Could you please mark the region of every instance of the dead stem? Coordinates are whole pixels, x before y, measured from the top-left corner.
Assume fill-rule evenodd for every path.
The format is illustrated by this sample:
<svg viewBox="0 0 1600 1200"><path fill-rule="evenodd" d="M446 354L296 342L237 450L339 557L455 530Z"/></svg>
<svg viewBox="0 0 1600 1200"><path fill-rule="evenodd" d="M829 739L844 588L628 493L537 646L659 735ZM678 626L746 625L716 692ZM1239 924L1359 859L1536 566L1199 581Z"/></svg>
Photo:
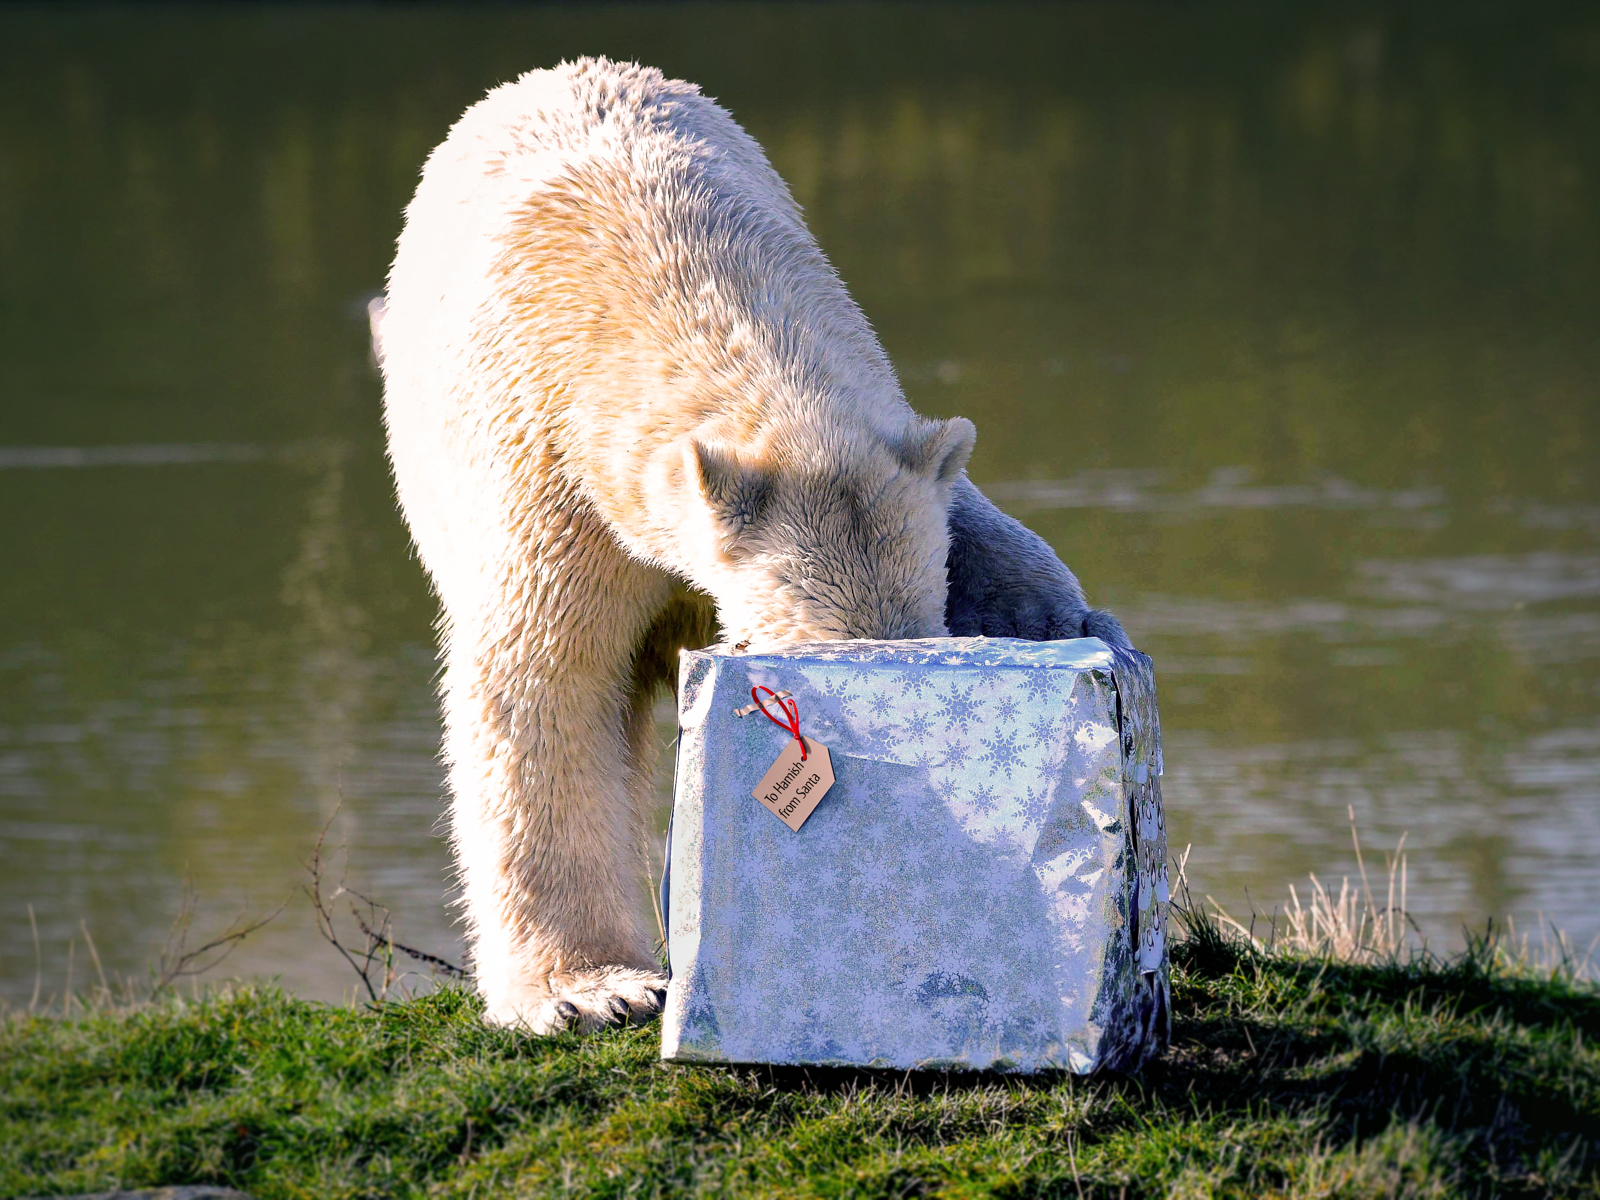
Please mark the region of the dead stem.
<svg viewBox="0 0 1600 1200"><path fill-rule="evenodd" d="M320 831L307 866L309 882L304 889L311 903L318 932L345 960L357 975L370 1003L383 1004L401 977L394 964L394 951L399 951L459 979L469 978L469 972L445 959L396 942L391 934L392 915L390 910L368 897L346 886L342 872L337 886L331 894L324 895L324 848L326 835L339 811L337 806ZM364 943L359 947L345 944L337 928L333 907L335 901L346 895L353 898L348 903L351 916L363 933Z"/></svg>
<svg viewBox="0 0 1600 1200"><path fill-rule="evenodd" d="M1295 884L1289 884L1290 902L1284 913L1284 928L1279 930L1276 912L1271 925L1271 949L1296 955L1340 961L1374 963L1393 961L1407 948L1412 934L1421 932L1407 910L1408 876L1404 834L1399 840L1394 853L1387 858L1388 877L1386 903L1379 907L1373 895L1352 807L1348 811L1360 882L1357 888L1344 876L1336 891L1311 873L1309 898L1304 903ZM1206 898L1219 921L1259 952L1267 949L1253 933L1254 913L1249 927L1233 917L1209 894Z"/></svg>
<svg viewBox="0 0 1600 1200"><path fill-rule="evenodd" d="M87 926L86 919L80 919L80 929L84 934L87 946L99 980L101 993L100 1004L108 1003L111 995L97 948Z"/></svg>
<svg viewBox="0 0 1600 1200"><path fill-rule="evenodd" d="M32 903L27 905L36 959L36 971L35 982L29 1006L29 1012L36 1011L42 986L42 954L35 912Z"/></svg>
<svg viewBox="0 0 1600 1200"><path fill-rule="evenodd" d="M158 992L170 986L179 978L197 976L216 967L247 937L276 919L287 908L288 897L273 911L260 919L249 921L242 915L234 920L224 932L193 949L187 948L187 936L196 910L198 895L190 879L186 876L180 909L163 947L152 992Z"/></svg>

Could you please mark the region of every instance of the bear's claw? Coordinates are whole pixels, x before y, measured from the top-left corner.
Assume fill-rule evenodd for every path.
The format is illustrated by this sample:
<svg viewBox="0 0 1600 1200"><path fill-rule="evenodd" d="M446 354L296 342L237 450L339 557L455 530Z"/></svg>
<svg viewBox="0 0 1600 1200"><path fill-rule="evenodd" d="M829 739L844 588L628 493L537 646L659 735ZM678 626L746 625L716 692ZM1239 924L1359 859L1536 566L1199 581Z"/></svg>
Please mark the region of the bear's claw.
<svg viewBox="0 0 1600 1200"><path fill-rule="evenodd" d="M486 1015L491 1022L520 1025L539 1035L568 1030L589 1031L647 1023L659 1016L665 1006L667 981L660 973L621 966L563 973L543 980L532 1004L518 1006L489 1004Z"/></svg>

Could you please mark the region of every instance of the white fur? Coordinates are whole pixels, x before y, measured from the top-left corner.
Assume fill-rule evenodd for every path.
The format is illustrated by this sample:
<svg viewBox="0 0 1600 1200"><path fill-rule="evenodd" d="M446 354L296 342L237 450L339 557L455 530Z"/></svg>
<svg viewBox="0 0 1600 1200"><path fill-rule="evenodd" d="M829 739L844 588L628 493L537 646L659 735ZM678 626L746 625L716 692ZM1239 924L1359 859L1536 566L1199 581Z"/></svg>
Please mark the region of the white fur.
<svg viewBox="0 0 1600 1200"><path fill-rule="evenodd" d="M524 75L472 107L430 157L406 219L380 320L386 419L400 501L443 606L444 708L454 835L477 977L492 1019L542 1029L654 1012L663 981L630 899L649 797L650 695L670 671L675 647L712 637L712 603L728 638L758 647L797 639L944 635L948 507L973 441L969 422L927 422L909 409L878 341L810 236L781 179L730 116L691 87L641 67L586 60Z"/></svg>

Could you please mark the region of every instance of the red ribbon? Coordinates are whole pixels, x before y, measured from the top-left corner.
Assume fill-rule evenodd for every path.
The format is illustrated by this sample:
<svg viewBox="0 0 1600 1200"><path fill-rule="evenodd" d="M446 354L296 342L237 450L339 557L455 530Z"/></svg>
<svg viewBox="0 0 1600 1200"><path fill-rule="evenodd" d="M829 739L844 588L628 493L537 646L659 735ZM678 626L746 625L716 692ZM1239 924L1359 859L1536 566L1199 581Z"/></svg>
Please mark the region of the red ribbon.
<svg viewBox="0 0 1600 1200"><path fill-rule="evenodd" d="M803 762L807 757L807 748L800 732L797 703L791 698L777 696L771 689L758 685L751 688L752 699L757 706L771 721L790 732L795 739L800 743ZM780 708L788 718L787 722L780 720L768 710L765 703L757 695L757 691L764 692L779 704Z"/></svg>

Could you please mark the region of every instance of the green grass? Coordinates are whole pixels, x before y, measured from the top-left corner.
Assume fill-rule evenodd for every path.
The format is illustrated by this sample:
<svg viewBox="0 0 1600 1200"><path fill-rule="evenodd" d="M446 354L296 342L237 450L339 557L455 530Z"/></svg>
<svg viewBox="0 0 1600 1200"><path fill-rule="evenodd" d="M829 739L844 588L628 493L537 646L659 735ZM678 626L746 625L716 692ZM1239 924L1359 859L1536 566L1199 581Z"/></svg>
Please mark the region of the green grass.
<svg viewBox="0 0 1600 1200"><path fill-rule="evenodd" d="M834 1196L1391 1196L1600 1194L1600 993L1585 983L1505 968L1483 947L1454 961L1359 967L1263 955L1205 932L1176 947L1174 1048L1140 1075L1088 1079L676 1067L659 1064L654 1027L540 1039L482 1026L475 1000L454 989L368 1011L302 1002L270 989L239 990L66 1020L15 1015L0 1026L0 1197L193 1182L226 1182L261 1197L724 1194Z"/></svg>

